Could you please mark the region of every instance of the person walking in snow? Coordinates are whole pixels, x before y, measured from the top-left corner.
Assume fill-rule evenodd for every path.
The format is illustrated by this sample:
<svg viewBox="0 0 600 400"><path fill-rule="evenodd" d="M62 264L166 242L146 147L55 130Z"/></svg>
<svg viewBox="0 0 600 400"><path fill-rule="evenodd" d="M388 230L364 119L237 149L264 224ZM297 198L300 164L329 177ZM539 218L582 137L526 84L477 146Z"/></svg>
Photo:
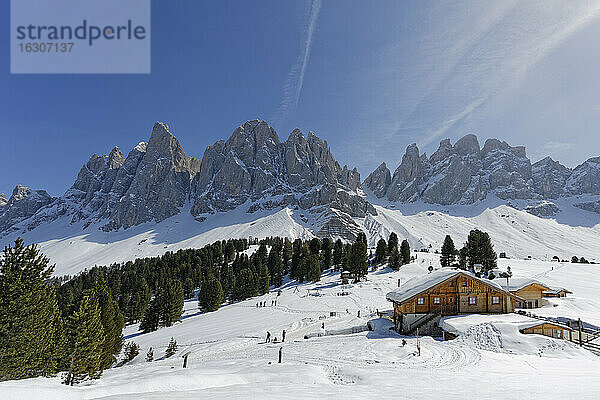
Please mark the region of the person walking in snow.
<svg viewBox="0 0 600 400"><path fill-rule="evenodd" d="M269 331L267 331L266 336L266 343L270 343L270 339L271 335Z"/></svg>
<svg viewBox="0 0 600 400"><path fill-rule="evenodd" d="M322 324L322 329L324 330L325 329L324 325L324 321Z"/></svg>
<svg viewBox="0 0 600 400"><path fill-rule="evenodd" d="M283 329L282 336L282 342L285 342L286 331L284 330Z"/></svg>

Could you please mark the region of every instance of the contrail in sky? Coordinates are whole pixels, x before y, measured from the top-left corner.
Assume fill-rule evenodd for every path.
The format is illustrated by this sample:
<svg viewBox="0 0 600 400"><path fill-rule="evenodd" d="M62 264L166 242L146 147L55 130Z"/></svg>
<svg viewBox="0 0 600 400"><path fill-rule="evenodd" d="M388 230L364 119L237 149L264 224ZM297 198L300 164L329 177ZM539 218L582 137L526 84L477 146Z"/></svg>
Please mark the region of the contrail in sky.
<svg viewBox="0 0 600 400"><path fill-rule="evenodd" d="M299 101L303 85L304 77L309 60L313 37L321 7L321 0L312 0L310 5L309 18L305 30L305 38L302 51L299 56L297 61L292 68L289 73L284 86L284 94L277 113L276 121L278 124L283 122L289 114L296 111Z"/></svg>

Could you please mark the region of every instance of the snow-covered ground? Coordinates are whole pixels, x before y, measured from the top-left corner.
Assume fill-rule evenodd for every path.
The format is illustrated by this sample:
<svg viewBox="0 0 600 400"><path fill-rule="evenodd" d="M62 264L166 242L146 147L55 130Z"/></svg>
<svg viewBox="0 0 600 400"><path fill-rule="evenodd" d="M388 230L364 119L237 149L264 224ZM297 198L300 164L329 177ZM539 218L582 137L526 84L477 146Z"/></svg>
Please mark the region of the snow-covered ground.
<svg viewBox="0 0 600 400"><path fill-rule="evenodd" d="M386 293L411 278L425 274L429 265L438 266L438 255L419 252L416 262L402 267L398 273L385 269L369 273L367 281L343 286L339 284L338 274L328 271L318 283L297 284L286 281L278 297L277 292L222 307L214 313L198 314L196 301L186 301L184 318L174 326L146 334L138 334L136 325L127 327L124 332L127 342L133 340L141 346L140 355L128 365L106 371L100 380L72 388L61 385L58 378L44 378L0 383L0 399L166 399L215 398L273 399L324 398L338 394L350 399L379 398L522 399L568 393L567 398L596 399L600 390L598 375L600 358L567 342L535 335L523 335L503 318L524 318L519 316L485 316L470 322L474 327L453 341L444 342L427 337L421 338L421 356L416 356L416 338L406 337L407 346L402 346L402 337L390 331L390 321L376 318L375 310L389 310L392 305L385 300ZM597 299L600 266L510 259L499 261L502 269L509 265L517 277L533 277L545 283L566 287L574 293L570 297L552 300L553 304L533 311L539 314L571 316L593 323L600 323L600 308ZM171 336L179 343L178 353L170 359L161 359ZM280 341L284 328L287 334L285 343L264 343L267 330ZM153 347L156 361L145 363L144 358L149 347ZM182 369L182 355L190 351L188 369ZM376 328L375 332L361 331L369 320ZM283 364L277 364L278 350L282 348ZM309 295L308 289L319 289L319 296ZM256 308L258 301L266 301L267 307Z"/></svg>
<svg viewBox="0 0 600 400"><path fill-rule="evenodd" d="M83 222L70 224L71 217L66 216L30 231L24 230L13 233L0 239L0 247L12 243L16 236L22 236L26 243L38 243L45 254L56 264L55 275L73 274L95 265L103 265L159 255L184 248L199 247L222 239L277 236L308 239L319 229L321 213L288 208L247 213L248 204L227 213L218 213L199 223L189 214L189 207L183 208L180 214L158 223L148 223L115 232L105 232L99 229L103 221L82 229ZM521 210L527 205L514 203L519 209L507 205L498 199L492 199L467 206L437 206L420 203L375 205L378 215L354 220L364 230L372 247L380 237L387 239L393 230L402 239L406 237L414 248L440 249L446 234L450 234L459 248L464 242L470 230L478 228L489 233L498 253L505 252L510 257L525 257L529 255L541 259L550 259L555 255L568 260L574 255L591 260L600 260L600 215L579 209L572 205L573 199L556 201L561 210L554 218L540 218ZM368 198L375 204L377 199Z"/></svg>

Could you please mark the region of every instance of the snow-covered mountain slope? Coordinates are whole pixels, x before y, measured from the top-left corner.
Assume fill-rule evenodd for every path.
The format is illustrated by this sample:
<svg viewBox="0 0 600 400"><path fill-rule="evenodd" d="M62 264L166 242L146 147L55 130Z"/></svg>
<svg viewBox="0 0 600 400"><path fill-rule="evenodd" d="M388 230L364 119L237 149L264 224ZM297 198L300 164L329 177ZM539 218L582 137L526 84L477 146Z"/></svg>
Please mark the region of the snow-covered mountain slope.
<svg viewBox="0 0 600 400"><path fill-rule="evenodd" d="M68 215L29 231L14 232L0 240L2 246L9 244L19 235L28 243L37 243L56 265L55 275L72 274L95 265L104 265L158 255L184 248L198 247L227 238L262 238L270 236L283 236L291 238L311 238L325 226L333 230L327 211L294 209L289 207L278 210L263 210L247 214L245 205L225 213L216 213L200 223L186 211L158 223L146 223L127 229L106 232L100 229L102 220L83 229L83 222L71 224ZM489 233L497 253L505 252L508 257L550 259L555 255L563 259L569 259L574 255L593 261L600 259L600 215L558 202L562 210L556 217L542 218L502 203L489 201L467 206L443 207L418 203L376 205L377 215L369 215L364 218L354 218L353 225L365 232L372 247L381 238L387 239L392 231L409 240L413 249L427 248L432 251L439 250L446 234L451 235L459 248L471 229L480 229Z"/></svg>
<svg viewBox="0 0 600 400"><path fill-rule="evenodd" d="M288 208L275 212L262 212L254 214L247 214L241 209L212 216L200 224L188 213L181 213L158 223L146 223L124 230L106 232L100 229L102 221L82 229L83 222L69 224L69 216L65 216L30 231L16 232L2 239L2 245L10 244L16 236L22 236L27 243L38 243L42 251L56 264L55 275L74 274L95 265L108 265L113 263L160 255L168 251L176 251L183 248L198 248L225 238L239 238L275 236L281 236L304 239L314 237L309 229L294 220L294 213Z"/></svg>
<svg viewBox="0 0 600 400"><path fill-rule="evenodd" d="M272 399L324 398L339 396L349 399L380 398L429 398L464 399L466 387L470 398L521 398L550 397L569 388L569 398L593 399L600 390L600 382L597 378L600 358L568 342L535 335L524 335L506 326L504 317L484 316L456 340L444 342L427 337L420 338L421 356L416 355L416 337L400 337L389 330L390 322L376 317L375 310L389 310L391 305L385 299L386 293L415 276L426 274L428 265L439 266L437 255L419 253L417 261L395 272L385 269L369 273L366 282L340 286L338 273L327 271L320 282L300 284L286 282L281 288L281 296L274 287L269 294L224 306L212 313L198 313L196 301L185 301L185 313L181 321L171 327L140 335L137 325L127 326L124 332L126 342L134 341L140 345L140 354L127 366L106 370L100 380L72 388L60 384L60 378L41 378L0 383L0 397L23 399L130 399L249 398ZM528 260L500 260L499 268L511 267L516 277L530 277L569 288L574 293L566 298L552 299L553 304L532 311L540 315L547 313L568 314L592 323L600 320L596 289L589 282L600 279L599 266ZM178 342L178 354L168 359L162 358L171 336ZM154 351L155 362L145 362L144 356L151 346ZM188 369L182 369L182 356L189 352ZM267 330L278 343L264 343ZM374 331L363 331L368 321L375 327ZM318 289L319 296L309 295L308 289ZM267 307L255 307L258 301L266 301ZM283 363L277 364L278 353L281 348ZM282 330L286 330L286 342L281 344ZM524 379L533 375L540 379Z"/></svg>

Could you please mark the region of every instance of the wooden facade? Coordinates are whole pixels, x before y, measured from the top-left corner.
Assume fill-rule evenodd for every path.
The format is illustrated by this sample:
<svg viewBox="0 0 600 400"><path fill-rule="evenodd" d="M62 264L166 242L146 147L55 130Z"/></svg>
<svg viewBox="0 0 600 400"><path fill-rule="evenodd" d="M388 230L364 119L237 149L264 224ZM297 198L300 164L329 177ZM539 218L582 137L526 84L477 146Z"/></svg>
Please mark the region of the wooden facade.
<svg viewBox="0 0 600 400"><path fill-rule="evenodd" d="M544 322L537 325L520 330L523 334L538 334L550 337L557 339L570 340L572 332L572 329L566 326L561 325L548 322Z"/></svg>
<svg viewBox="0 0 600 400"><path fill-rule="evenodd" d="M519 308L527 308L529 309L542 307L542 302L543 292L551 289L538 283L531 283L517 290L512 290L510 291L525 300L523 301L518 301L516 307Z"/></svg>
<svg viewBox="0 0 600 400"><path fill-rule="evenodd" d="M391 300L394 304L394 318L398 332L410 332L415 323L415 317L436 313L441 316L480 313L510 313L514 311L517 301L524 301L520 297L466 273L458 272L443 281L425 289L405 300L398 302Z"/></svg>

